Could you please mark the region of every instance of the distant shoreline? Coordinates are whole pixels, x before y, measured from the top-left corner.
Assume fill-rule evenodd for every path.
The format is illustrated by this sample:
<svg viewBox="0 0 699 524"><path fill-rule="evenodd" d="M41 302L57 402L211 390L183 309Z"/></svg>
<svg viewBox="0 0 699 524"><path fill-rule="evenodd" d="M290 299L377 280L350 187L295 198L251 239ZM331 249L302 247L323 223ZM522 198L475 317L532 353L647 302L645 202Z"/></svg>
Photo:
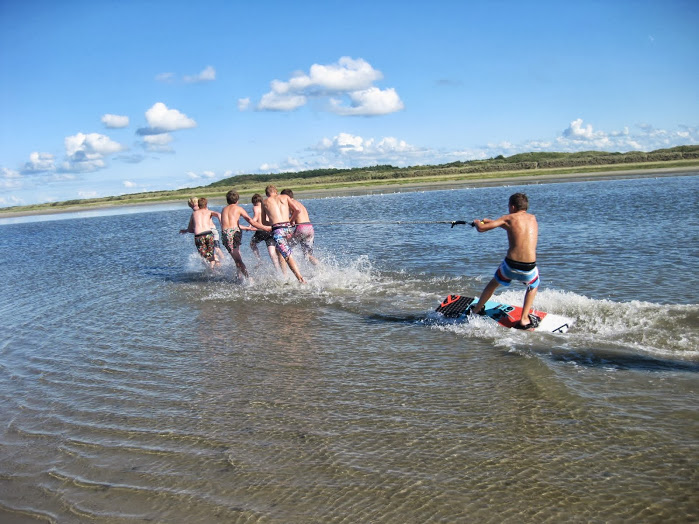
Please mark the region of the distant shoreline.
<svg viewBox="0 0 699 524"><path fill-rule="evenodd" d="M415 182L403 179L385 180L372 184L316 189L301 189L297 190L293 187L296 197L308 199L415 191L423 191L498 186L547 184L579 181L633 179L678 176L699 176L699 167L695 166L620 170L548 174L540 172L536 173L525 173L506 176L484 176L460 180L434 181ZM171 199L153 201L98 203L78 204L55 209L47 208L28 210L4 211L0 207L0 219L4 218L71 213L91 210L166 205L181 201L186 208L186 198L175 197ZM218 200L224 201L223 197L212 197L208 199L214 203ZM241 191L241 195L252 194L252 191ZM198 188L193 188L192 193L196 194Z"/></svg>

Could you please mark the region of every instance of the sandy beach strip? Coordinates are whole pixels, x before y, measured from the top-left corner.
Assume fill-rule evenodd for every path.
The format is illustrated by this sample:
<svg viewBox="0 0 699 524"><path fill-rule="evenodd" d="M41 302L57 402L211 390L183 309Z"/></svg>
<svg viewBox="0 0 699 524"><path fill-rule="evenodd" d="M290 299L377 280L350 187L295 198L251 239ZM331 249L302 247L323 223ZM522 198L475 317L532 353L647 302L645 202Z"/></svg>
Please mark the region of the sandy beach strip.
<svg viewBox="0 0 699 524"><path fill-rule="evenodd" d="M305 199L403 192L454 189L474 187L544 184L580 181L652 178L675 176L699 176L699 166L687 166L683 167L638 169L546 174L541 172L533 173L519 172L507 175L499 173L480 173L470 178L436 181L419 181L402 179L386 180L368 184L364 181L359 184L349 184L331 188L312 189L308 188L293 189L296 197ZM127 202L104 202L80 204L57 208L5 211L0 207L0 219L7 218L80 212L104 209L127 208L137 208L145 206L168 206L181 201L186 208L186 198L180 197L166 200ZM225 204L225 196L209 198L211 204L216 205ZM254 190L240 191L241 196L254 194ZM199 188L193 188L192 193L205 193Z"/></svg>

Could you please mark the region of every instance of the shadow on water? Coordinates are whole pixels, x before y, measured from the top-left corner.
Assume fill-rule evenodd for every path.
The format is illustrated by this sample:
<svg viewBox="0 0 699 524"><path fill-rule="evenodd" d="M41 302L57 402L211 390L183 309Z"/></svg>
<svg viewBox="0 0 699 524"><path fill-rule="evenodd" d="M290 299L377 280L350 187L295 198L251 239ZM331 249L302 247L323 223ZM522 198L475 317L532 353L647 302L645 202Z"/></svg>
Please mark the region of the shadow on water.
<svg viewBox="0 0 699 524"><path fill-rule="evenodd" d="M618 370L633 370L657 372L666 371L699 372L699 363L668 359L636 354L623 354L590 349L583 352L579 351L561 353L563 352L548 353L548 357L557 362L569 363L592 368L600 368Z"/></svg>
<svg viewBox="0 0 699 524"><path fill-rule="evenodd" d="M222 272L200 271L183 271L179 269L174 269L170 267L152 267L150 268L144 268L143 273L150 277L154 277L158 280L171 283L199 283L216 282L239 283L236 278Z"/></svg>
<svg viewBox="0 0 699 524"><path fill-rule="evenodd" d="M437 320L432 320L425 314L410 314L400 315L382 314L379 313L365 316L367 323L376 324L386 322L409 324L417 324L415 323L428 324L437 323Z"/></svg>
<svg viewBox="0 0 699 524"><path fill-rule="evenodd" d="M590 368L594 368L618 370L632 370L654 372L672 371L689 372L695 373L699 372L699 363L655 357L637 354L626 354L607 350L593 349L579 350L552 351L536 351L542 356L549 358L554 362L571 363ZM440 324L447 324L451 322L438 315L429 312L421 314L406 314L402 315L390 314L373 314L366 317L366 321L371 324L387 322L410 325L415 324L433 325Z"/></svg>

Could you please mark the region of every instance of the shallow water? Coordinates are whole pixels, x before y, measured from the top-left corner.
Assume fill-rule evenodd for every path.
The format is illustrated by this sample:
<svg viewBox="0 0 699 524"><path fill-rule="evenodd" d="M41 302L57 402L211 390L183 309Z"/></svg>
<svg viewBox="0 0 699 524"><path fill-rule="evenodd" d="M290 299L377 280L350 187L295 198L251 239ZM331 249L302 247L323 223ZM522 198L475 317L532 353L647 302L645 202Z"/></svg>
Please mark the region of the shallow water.
<svg viewBox="0 0 699 524"><path fill-rule="evenodd" d="M176 234L190 216L187 207L132 214L32 220L0 226L2 277L0 364L0 519L4 522L370 522L693 522L699 520L699 399L699 305L696 275L686 272L698 256L697 176L572 183L328 198L304 201L316 225L316 253L324 262L319 269L300 264L310 283L304 287L273 274L268 258L256 269L245 237L243 253L255 283L237 284L230 258L216 274L205 271L189 237ZM479 235L469 227L424 223L504 214L509 194L524 189L540 222L539 262L543 283L535 307L575 318L575 325L567 335L510 331L479 318L467 326L438 323L432 311L447 293L479 294L504 254L506 238L502 230ZM507 302L522 302L523 288L511 288L496 295Z"/></svg>

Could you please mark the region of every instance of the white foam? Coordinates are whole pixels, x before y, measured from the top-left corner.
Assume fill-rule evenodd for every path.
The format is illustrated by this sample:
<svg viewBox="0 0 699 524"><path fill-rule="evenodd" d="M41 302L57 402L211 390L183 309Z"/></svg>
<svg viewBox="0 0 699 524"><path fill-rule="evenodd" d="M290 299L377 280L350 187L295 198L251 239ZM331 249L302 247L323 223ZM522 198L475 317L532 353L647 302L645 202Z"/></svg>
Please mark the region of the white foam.
<svg viewBox="0 0 699 524"><path fill-rule="evenodd" d="M514 350L534 345L546 347L566 348L572 351L616 348L649 354L694 359L699 358L699 331L696 327L699 314L699 305L664 305L637 301L620 303L604 299L595 299L564 291L543 289L536 295L535 309L573 319L574 324L566 335L508 330L487 319L477 318L467 323L436 325L432 329L449 330L464 336L488 339L494 346ZM395 314L406 312L418 316L423 313L428 322L431 312L446 293L439 290L449 289L453 292L465 292L480 285L467 277L432 277L400 271L392 272L376 270L368 256L323 257L320 266L313 266L302 258L297 263L308 284L298 284L290 271L285 279L267 260L258 268L247 266L253 279L240 285L230 277L235 274L235 265L228 259L218 271L219 277L208 293L203 293L202 300L253 300L268 299L280 303L316 302L319 306L337 304L360 312ZM507 289L497 293L494 298L505 303L521 305L524 295L524 289ZM205 272L200 256L193 252L187 260L187 269Z"/></svg>

